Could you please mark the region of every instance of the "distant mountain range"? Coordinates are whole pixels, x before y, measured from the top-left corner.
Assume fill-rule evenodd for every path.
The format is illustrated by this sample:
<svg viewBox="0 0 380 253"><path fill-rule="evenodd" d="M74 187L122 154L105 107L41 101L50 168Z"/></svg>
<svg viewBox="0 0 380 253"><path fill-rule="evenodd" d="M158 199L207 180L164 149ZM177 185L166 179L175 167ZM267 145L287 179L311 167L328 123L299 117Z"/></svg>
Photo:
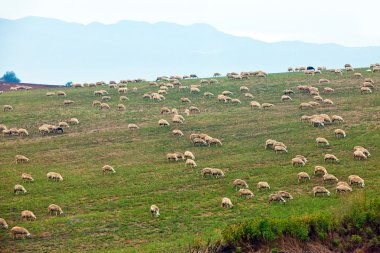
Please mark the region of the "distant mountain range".
<svg viewBox="0 0 380 253"><path fill-rule="evenodd" d="M271 72L285 72L288 66L324 65L328 67L341 67L346 63L350 63L354 66L367 66L371 63L378 62L380 58L380 47L346 47L335 44L315 44L296 41L268 43L244 37L240 37L227 34L205 24L195 24L187 26L162 22L152 24L144 22L128 21L121 21L115 24L106 25L99 23L93 23L86 25L66 22L54 19L37 17L28 17L16 20L0 19L0 73L9 70L14 71L23 82L30 82L56 84L62 85L69 81L78 82L92 82L102 80L107 81L142 77L150 80L161 75L188 74L194 73L202 77L210 76L215 72L225 73L232 71L257 70L261 69Z"/></svg>

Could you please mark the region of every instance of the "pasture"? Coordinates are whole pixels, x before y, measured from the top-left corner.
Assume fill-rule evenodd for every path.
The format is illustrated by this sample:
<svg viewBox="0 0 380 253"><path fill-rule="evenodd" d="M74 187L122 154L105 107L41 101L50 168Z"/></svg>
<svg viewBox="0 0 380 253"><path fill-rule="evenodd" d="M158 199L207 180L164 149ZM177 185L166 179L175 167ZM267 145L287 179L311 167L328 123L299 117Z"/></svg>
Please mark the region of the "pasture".
<svg viewBox="0 0 380 253"><path fill-rule="evenodd" d="M0 217L5 219L10 227L22 226L28 229L34 238L26 240L13 240L8 230L0 230L0 252L7 252L171 252L186 251L195 243L219 239L225 227L255 218L299 216L324 212L342 215L350 208L355 199L375 199L380 191L380 94L376 88L372 94L360 95L360 85L364 79L353 77L353 72L337 75L323 70L322 75L308 76L302 73L290 73L270 74L265 78L252 77L248 80L231 80L224 77L218 78L219 84L202 84L200 94L190 94L189 89L180 92L177 87L168 89L165 101L157 102L141 98L144 93L159 90L146 83L129 83L126 95L130 99L124 103L126 111L118 111L119 95L117 90L104 86L60 89L66 92L67 97L45 96L46 92L55 90L36 90L5 92L0 95L0 105L12 104L14 111L0 113L0 123L9 127L26 128L30 136L0 136ZM322 178L312 175L315 165L322 165L340 180L346 181L349 175L358 175L365 180L365 188L353 187L353 193L341 195L335 193L335 184L323 183ZM335 105L320 105L312 109L298 110L299 103L313 100L312 96L302 93L295 88L299 85L311 85L319 88L321 96L332 100ZM308 123L299 121L302 115L318 114L341 115L345 121L342 125L335 123L322 128L315 128ZM63 134L40 135L37 128L45 123L56 124L72 117L79 118L80 124L68 127ZM222 146L193 146L189 138L191 133L206 133L221 140ZM185 161L171 162L166 161L166 153L192 151L195 156L196 168L185 167ZM255 195L252 199L241 199L231 182L238 178L245 180ZM105 88L111 97L109 111L92 106L92 100L101 99L92 92ZM238 88L247 85L255 101L273 103L274 107L267 109L251 109L250 102ZM268 205L268 195L280 190L290 191L294 198L285 204L273 203ZM171 120L173 115L161 115L159 109L164 106L177 109L185 118L184 124L174 124ZM289 153L278 153L264 148L266 139L274 139L287 145ZM202 178L201 170L206 167L220 168L226 173L224 178ZM363 161L353 160L353 146L365 146L371 153L371 157ZM232 98L239 98L242 104L221 103L215 98L225 90L233 92ZM324 185L331 193L331 197L314 198L311 189L317 185ZM309 161L304 167L293 167L290 160L297 154L304 155ZM48 216L47 207L53 203L62 207L64 216ZM22 221L20 215L22 210L32 210L37 217L36 221ZM46 177L47 172L59 172L65 179L61 182L50 182ZM334 154L340 159L340 163L325 163L322 156L328 153ZM380 74L358 69L366 77L371 77L377 86L380 81ZM280 98L285 89L293 89L292 101L281 102ZM312 180L298 184L297 172L308 172ZM232 209L220 208L222 197L229 197L234 205ZM12 188L16 184L22 184L27 190L26 194L15 195ZM149 209L155 203L160 209L160 218L152 218ZM19 153L31 159L28 163L16 164L14 158ZM116 174L103 175L102 168L106 163L114 167ZM331 146L318 147L315 142L316 137L325 137ZM198 107L201 112L186 116L183 111L191 105ZM32 174L35 182L23 183L20 174L24 172ZM256 190L256 184L260 181L267 181L272 189ZM348 137L338 139L333 135L336 128L345 130ZM200 84L200 79L181 80L182 85ZM172 125L160 128L157 122L165 118ZM184 137L173 137L173 129L181 129ZM132 131L127 128L128 123L137 124L140 128ZM318 78L328 78L332 83L318 84ZM328 94L322 92L327 85L336 91ZM210 98L202 97L207 90L216 96ZM63 99L74 100L75 104L63 105ZM188 97L192 103L181 103L180 97Z"/></svg>

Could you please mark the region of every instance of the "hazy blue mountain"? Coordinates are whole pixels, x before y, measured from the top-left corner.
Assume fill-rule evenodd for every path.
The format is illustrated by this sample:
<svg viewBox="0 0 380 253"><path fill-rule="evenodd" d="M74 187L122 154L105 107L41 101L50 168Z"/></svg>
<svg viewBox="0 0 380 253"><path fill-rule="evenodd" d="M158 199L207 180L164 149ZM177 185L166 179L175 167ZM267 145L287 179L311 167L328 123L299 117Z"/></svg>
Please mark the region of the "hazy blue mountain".
<svg viewBox="0 0 380 253"><path fill-rule="evenodd" d="M101 80L116 80L141 77L152 79L160 75L185 74L195 73L201 76L209 76L216 72L225 73L231 71L254 70L262 69L271 72L281 72L286 70L288 66L313 65L313 66L324 65L328 67L341 67L346 63L350 63L354 66L367 66L371 63L380 61L380 47L345 47L334 44L314 44L295 41L289 42L267 43L249 38L233 36L222 32L206 24L195 24L187 26L162 22L152 24L144 22L124 21L109 25L94 23L87 25L66 22L49 18L27 17L16 20L0 19L0 72L13 71L25 82L64 84L68 81L81 82L91 82Z"/></svg>

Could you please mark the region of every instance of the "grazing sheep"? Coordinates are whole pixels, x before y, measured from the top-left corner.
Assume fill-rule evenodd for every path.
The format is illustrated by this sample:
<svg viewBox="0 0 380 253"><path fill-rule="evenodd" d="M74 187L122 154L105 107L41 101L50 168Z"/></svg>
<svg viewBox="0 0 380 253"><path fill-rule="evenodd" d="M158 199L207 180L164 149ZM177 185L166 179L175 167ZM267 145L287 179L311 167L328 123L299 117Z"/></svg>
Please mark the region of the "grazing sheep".
<svg viewBox="0 0 380 253"><path fill-rule="evenodd" d="M177 137L182 137L184 135L182 131L177 129L176 129L172 131L173 135Z"/></svg>
<svg viewBox="0 0 380 253"><path fill-rule="evenodd" d="M203 178L204 177L207 175L212 175L212 168L210 168L206 167L208 168L203 168L201 172Z"/></svg>
<svg viewBox="0 0 380 253"><path fill-rule="evenodd" d="M127 87L120 87L122 88L118 88L118 93L121 93L119 94L123 93L127 93L128 89Z"/></svg>
<svg viewBox="0 0 380 253"><path fill-rule="evenodd" d="M12 111L13 109L14 108L10 105L4 105L3 108L4 112Z"/></svg>
<svg viewBox="0 0 380 253"><path fill-rule="evenodd" d="M67 122L60 122L59 121L58 126L64 128L69 128L69 126Z"/></svg>
<svg viewBox="0 0 380 253"><path fill-rule="evenodd" d="M101 103L100 105L100 109L103 110L109 110L110 108L110 106L106 103Z"/></svg>
<svg viewBox="0 0 380 253"><path fill-rule="evenodd" d="M47 178L48 180L57 181L63 181L63 177L58 173L54 172L50 172L48 173L47 174Z"/></svg>
<svg viewBox="0 0 380 253"><path fill-rule="evenodd" d="M27 130L22 128L18 129L18 135L21 136L28 136L29 134Z"/></svg>
<svg viewBox="0 0 380 253"><path fill-rule="evenodd" d="M275 148L273 148L275 152L276 153L280 152L284 152L288 153L287 149L285 149L287 148L279 145L275 146L273 147Z"/></svg>
<svg viewBox="0 0 380 253"><path fill-rule="evenodd" d="M54 96L55 94L55 92L47 92L46 95L46 96L50 97L48 96Z"/></svg>
<svg viewBox="0 0 380 253"><path fill-rule="evenodd" d="M273 107L274 105L270 103L264 103L261 105L263 109L265 109Z"/></svg>
<svg viewBox="0 0 380 253"><path fill-rule="evenodd" d="M38 129L40 133L44 135L50 133L50 132L49 128L48 128L44 126L40 126Z"/></svg>
<svg viewBox="0 0 380 253"><path fill-rule="evenodd" d="M13 239L20 238L31 238L31 235L29 231L23 227L15 226L16 227L12 227L11 232Z"/></svg>
<svg viewBox="0 0 380 253"><path fill-rule="evenodd" d="M254 197L254 195L252 191L248 189L246 189L242 188L244 189L239 189L239 192L238 193L240 197L243 197L250 198Z"/></svg>
<svg viewBox="0 0 380 253"><path fill-rule="evenodd" d="M326 174L323 175L323 181L326 182L338 182L338 180L334 175L326 173Z"/></svg>
<svg viewBox="0 0 380 253"><path fill-rule="evenodd" d="M206 92L202 95L207 98L214 96L214 94L210 92Z"/></svg>
<svg viewBox="0 0 380 253"><path fill-rule="evenodd" d="M325 104L334 105L333 101L329 99L324 99L323 102Z"/></svg>
<svg viewBox="0 0 380 253"><path fill-rule="evenodd" d="M292 161L292 166L305 166L305 163L302 159L298 158L293 158Z"/></svg>
<svg viewBox="0 0 380 253"><path fill-rule="evenodd" d="M8 229L8 225L6 221L2 218L0 218L0 228L7 229Z"/></svg>
<svg viewBox="0 0 380 253"><path fill-rule="evenodd" d="M174 153L167 153L166 156L167 160L170 161L178 161L178 158L176 154Z"/></svg>
<svg viewBox="0 0 380 253"><path fill-rule="evenodd" d="M261 106L260 103L256 101L252 101L251 103L250 101L250 107L253 108L259 108L260 110Z"/></svg>
<svg viewBox="0 0 380 253"><path fill-rule="evenodd" d="M285 95L289 95L287 96L294 94L295 94L294 91L287 89L283 91L284 96Z"/></svg>
<svg viewBox="0 0 380 253"><path fill-rule="evenodd" d="M184 120L182 116L180 115L174 115L172 119L173 124L174 123L183 124L184 122ZM179 117L180 116L182 117Z"/></svg>
<svg viewBox="0 0 380 253"><path fill-rule="evenodd" d="M362 188L364 188L365 184L364 185L364 180L360 177L356 175L350 175L348 178L349 185L351 185L356 184Z"/></svg>
<svg viewBox="0 0 380 253"><path fill-rule="evenodd" d="M117 105L118 109L118 110L125 111L126 109L125 105L123 104L119 104Z"/></svg>
<svg viewBox="0 0 380 253"><path fill-rule="evenodd" d="M279 194L282 198L287 199L293 199L293 197L289 192L283 191L278 191L277 194Z"/></svg>
<svg viewBox="0 0 380 253"><path fill-rule="evenodd" d="M33 212L28 210L25 210L21 212L21 219L24 220L24 219L28 221L30 220L32 221L36 220L36 217Z"/></svg>
<svg viewBox="0 0 380 253"><path fill-rule="evenodd" d="M245 86L241 86L240 89L241 92L249 92L249 88Z"/></svg>
<svg viewBox="0 0 380 253"><path fill-rule="evenodd" d="M21 185L17 184L14 186L14 193L16 194L23 193L23 194L27 193L26 189Z"/></svg>
<svg viewBox="0 0 380 253"><path fill-rule="evenodd" d="M34 180L31 174L26 173L22 173L21 177L23 181L28 182L34 182Z"/></svg>
<svg viewBox="0 0 380 253"><path fill-rule="evenodd" d="M127 128L128 126L128 129L133 129L131 130L135 129L139 129L139 128L136 124L130 123L132 124L128 124Z"/></svg>
<svg viewBox="0 0 380 253"><path fill-rule="evenodd" d="M269 197L268 202L269 204L273 202L274 201L285 203L286 203L286 200L279 194L270 194Z"/></svg>
<svg viewBox="0 0 380 253"><path fill-rule="evenodd" d="M193 145L195 146L197 144L206 146L208 145L206 141L200 138L194 138L192 141Z"/></svg>
<svg viewBox="0 0 380 253"><path fill-rule="evenodd" d="M336 192L339 193L348 193L352 192L352 188L350 186L341 184L339 185L337 185L336 188Z"/></svg>
<svg viewBox="0 0 380 253"><path fill-rule="evenodd" d="M330 145L327 139L326 139L322 137L318 137L317 139L316 137L316 144L318 145L322 144L326 146L329 146Z"/></svg>
<svg viewBox="0 0 380 253"><path fill-rule="evenodd" d="M273 149L274 147L274 143L275 145L276 141L277 140L267 139L265 145L265 149Z"/></svg>
<svg viewBox="0 0 380 253"><path fill-rule="evenodd" d="M375 89L374 84L370 82L364 82L362 85L362 87L367 87L371 89L371 90L374 89Z"/></svg>
<svg viewBox="0 0 380 253"><path fill-rule="evenodd" d="M185 158L189 158L190 159L195 160L195 157L192 152L188 151L185 151L184 154Z"/></svg>
<svg viewBox="0 0 380 253"><path fill-rule="evenodd" d="M361 73L354 73L354 75L353 76L358 78L362 78L363 77Z"/></svg>
<svg viewBox="0 0 380 253"><path fill-rule="evenodd" d="M308 173L304 172L301 172L297 174L298 179L298 183L302 182L300 181L310 180L310 175L309 177Z"/></svg>
<svg viewBox="0 0 380 253"><path fill-rule="evenodd" d="M190 159L187 159L185 163L186 166L189 166L194 168L198 166L197 165L194 160Z"/></svg>
<svg viewBox="0 0 380 253"><path fill-rule="evenodd" d="M191 87L190 89L190 93L195 94L199 93L200 91L200 89L195 87Z"/></svg>
<svg viewBox="0 0 380 253"><path fill-rule="evenodd" d="M66 96L66 93L62 91L58 91L57 94L57 96Z"/></svg>
<svg viewBox="0 0 380 253"><path fill-rule="evenodd" d="M181 99L182 104L183 103L191 103L191 100L189 98L183 97Z"/></svg>
<svg viewBox="0 0 380 253"><path fill-rule="evenodd" d="M282 95L281 98L281 100L282 102L287 101L292 101L292 98L290 96L286 95Z"/></svg>
<svg viewBox="0 0 380 253"><path fill-rule="evenodd" d="M101 104L101 102L97 100L95 100L92 102L92 106L95 107L96 106L100 106Z"/></svg>
<svg viewBox="0 0 380 253"><path fill-rule="evenodd" d="M314 186L316 187L312 187L314 188L312 189L314 197L316 197L318 195L323 195L321 196L325 195L330 196L331 193L324 187L322 186Z"/></svg>
<svg viewBox="0 0 380 253"><path fill-rule="evenodd" d="M25 162L29 162L29 158L25 157L27 156L20 155L16 155L15 158L15 160L16 164Z"/></svg>
<svg viewBox="0 0 380 253"><path fill-rule="evenodd" d="M327 79L319 79L318 83L320 84L325 83L329 83L331 82Z"/></svg>
<svg viewBox="0 0 380 253"><path fill-rule="evenodd" d="M240 100L235 98L236 99L232 99L231 102L233 104L241 104L241 101Z"/></svg>
<svg viewBox="0 0 380 253"><path fill-rule="evenodd" d="M123 102L124 101L126 101L130 99L126 96L120 96L119 100Z"/></svg>
<svg viewBox="0 0 380 253"><path fill-rule="evenodd" d="M299 108L300 110L313 108L313 106L309 103L301 103L299 106Z"/></svg>
<svg viewBox="0 0 380 253"><path fill-rule="evenodd" d="M63 104L66 105L72 104L75 103L73 100L64 100Z"/></svg>
<svg viewBox="0 0 380 253"><path fill-rule="evenodd" d="M69 120L69 124L75 125L79 124L79 120L76 118L70 118Z"/></svg>
<svg viewBox="0 0 380 253"><path fill-rule="evenodd" d="M369 78L365 78L364 81L365 82L371 82L373 85L374 83L373 79Z"/></svg>
<svg viewBox="0 0 380 253"><path fill-rule="evenodd" d="M366 93L364 94L368 94L372 93L372 91L369 87L361 87L360 91L361 89L361 94Z"/></svg>
<svg viewBox="0 0 380 253"><path fill-rule="evenodd" d="M223 197L222 200L221 207L224 208L232 208L233 206L233 205L230 199L226 197Z"/></svg>
<svg viewBox="0 0 380 253"><path fill-rule="evenodd" d="M334 130L335 137L338 138L345 138L346 136L346 134L344 130L340 129L335 129L337 130Z"/></svg>
<svg viewBox="0 0 380 253"><path fill-rule="evenodd" d="M160 216L159 209L157 205L151 205L150 210L152 216L154 217L158 217Z"/></svg>
<svg viewBox="0 0 380 253"><path fill-rule="evenodd" d="M111 97L109 96L102 96L101 100L103 101L104 100L111 100Z"/></svg>
<svg viewBox="0 0 380 253"><path fill-rule="evenodd" d="M328 173L325 167L321 166L315 166L314 169L314 175L323 175L328 174Z"/></svg>
<svg viewBox="0 0 380 253"><path fill-rule="evenodd" d="M334 114L331 118L332 122L335 123L335 122L342 123L344 122L344 120L341 116L335 115Z"/></svg>
<svg viewBox="0 0 380 253"><path fill-rule="evenodd" d="M222 146L222 142L218 139L216 138L212 138L208 140L208 145L211 146L213 144L215 144L215 146L219 146L218 145Z"/></svg>
<svg viewBox="0 0 380 253"><path fill-rule="evenodd" d="M334 92L334 89L333 89L329 87L325 87L324 89L324 93L330 93Z"/></svg>
<svg viewBox="0 0 380 253"><path fill-rule="evenodd" d="M51 216L52 215L55 213L56 216L63 214L63 212L61 208L62 207L58 207L60 206L54 204L50 204L48 207L48 212Z"/></svg>
<svg viewBox="0 0 380 253"><path fill-rule="evenodd" d="M112 166L108 165L105 165L102 167L103 175L106 174L112 173L116 173L116 172Z"/></svg>
<svg viewBox="0 0 380 253"><path fill-rule="evenodd" d="M340 185L349 186L349 184L347 182L343 181L339 181L339 183L338 181L336 185L339 186Z"/></svg>
<svg viewBox="0 0 380 253"><path fill-rule="evenodd" d="M361 160L366 160L368 157L362 152L364 151L359 150L355 150L353 154L354 159Z"/></svg>
<svg viewBox="0 0 380 253"><path fill-rule="evenodd" d="M322 97L318 95L319 96L315 96L312 98L316 101L321 102L323 101L323 98Z"/></svg>
<svg viewBox="0 0 380 253"><path fill-rule="evenodd" d="M170 114L171 112L171 110L167 107L162 107L160 110L160 114Z"/></svg>
<svg viewBox="0 0 380 253"><path fill-rule="evenodd" d="M325 154L324 159L325 162L330 161L339 163L339 159L334 155L330 154Z"/></svg>
<svg viewBox="0 0 380 253"><path fill-rule="evenodd" d="M143 95L143 99L152 99L153 98L152 95L146 93L144 94Z"/></svg>
<svg viewBox="0 0 380 253"><path fill-rule="evenodd" d="M224 177L225 175L224 173L221 169L213 168L211 170L211 175L217 177L215 178Z"/></svg>
<svg viewBox="0 0 380 253"><path fill-rule="evenodd" d="M224 91L223 90L222 95L227 96L229 96L233 94L231 91Z"/></svg>
<svg viewBox="0 0 380 253"><path fill-rule="evenodd" d="M270 189L270 187L268 183L266 182L258 182L257 187L259 189Z"/></svg>
<svg viewBox="0 0 380 253"><path fill-rule="evenodd" d="M368 157L372 156L371 155L369 151L365 148L361 146L355 146L354 149L354 151L358 151L357 150L361 151Z"/></svg>
<svg viewBox="0 0 380 253"><path fill-rule="evenodd" d="M163 119L160 119L158 123L160 127L163 127L170 126L169 122Z"/></svg>
<svg viewBox="0 0 380 253"><path fill-rule="evenodd" d="M248 188L248 184L246 183L247 182L241 179L235 179L233 182L233 186L236 188L240 188L240 187L244 188Z"/></svg>

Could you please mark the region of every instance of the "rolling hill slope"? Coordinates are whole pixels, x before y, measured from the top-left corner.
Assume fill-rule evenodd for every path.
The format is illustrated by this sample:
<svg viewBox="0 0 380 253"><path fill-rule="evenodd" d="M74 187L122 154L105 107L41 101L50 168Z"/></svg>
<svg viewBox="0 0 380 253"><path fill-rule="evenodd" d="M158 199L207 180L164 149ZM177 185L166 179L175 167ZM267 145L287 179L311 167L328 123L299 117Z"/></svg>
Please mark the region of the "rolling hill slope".
<svg viewBox="0 0 380 253"><path fill-rule="evenodd" d="M0 243L2 250L18 252L78 252L82 251L103 252L172 252L185 251L197 240L218 239L226 226L258 218L274 217L279 218L321 213L343 214L357 198L375 199L380 189L380 159L379 142L380 95L376 88L373 94L361 95L359 87L363 80L354 78L350 72L342 76L324 72L320 76L307 76L301 73L270 74L267 78L236 81L220 78L218 84L202 85L200 94L179 91L178 87L169 88L166 100L159 102L143 99L141 94L159 90L147 83L129 84L128 101L124 102L127 111L118 111L119 95L116 89L105 87L61 88L67 93L66 97L46 97L47 90L5 92L0 95L1 106L9 104L15 109L11 112L0 112L0 123L9 127L26 128L30 136L0 136L0 216L6 220L10 227L18 225L26 227L34 237L29 240L12 240L8 230L0 230ZM363 190L355 186L351 194L342 196L335 194L335 184L326 184L333 196L315 199L310 192L314 185L324 185L321 178L313 175L313 168L317 165L325 166L330 173L345 181L349 175L356 174L364 178L366 186ZM334 93L320 95L333 101L333 106L322 105L310 110L298 110L299 103L311 101L312 97L296 90L296 85L313 85L322 90L327 86L334 88ZM346 121L342 124L328 125L324 128L315 128L300 120L300 116L316 114L341 115ZM69 126L62 135L41 135L37 128L45 123L56 124L72 117L78 118L81 124ZM196 158L197 168L186 167L184 161L169 162L165 159L168 152L191 150ZM222 141L222 146L194 147L189 138L190 133L206 133ZM250 109L249 102L239 90L240 85L248 86L256 101L273 103L274 107L266 110ZM245 179L256 196L251 199L240 199L231 182L237 178ZM110 110L100 110L91 104L97 98L92 92L105 88L111 95ZM293 194L294 199L284 205L267 203L269 194L279 190L286 190ZM265 141L270 138L285 142L290 153L276 153L264 149ZM173 115L159 115L162 106L175 107L185 118L184 124L177 125L170 122ZM353 160L352 153L355 145L367 147L373 156L364 161ZM233 91L232 98L239 98L242 103L237 105L217 102L216 95L226 90ZM205 167L221 168L226 173L224 178L202 178L201 171ZM290 161L297 153L306 156L309 162L303 167L292 168ZM60 205L65 214L57 217L48 217L47 206L52 203ZM20 221L21 210L32 210L38 219L32 222ZM45 174L51 171L62 173L63 182L48 182ZM291 102L281 102L280 98L284 89L293 89L295 93ZM298 185L296 174L305 170L311 177L310 181ZM333 153L340 159L340 163L325 163L322 156L327 153ZM332 144L328 147L316 147L315 137L326 137ZM19 183L24 185L28 193L24 195L14 195L13 186ZM220 207L222 197L230 197L235 208L225 209ZM159 205L161 214L160 218L152 218L149 209L151 204ZM29 157L31 162L15 165L14 158L18 153ZM114 166L116 174L103 175L101 167L106 164ZM183 111L191 105L197 106L202 112L186 116ZM333 132L337 127L347 131L347 138L336 139ZM380 80L380 75L358 70L363 76L373 78L376 87ZM23 183L20 176L24 172L32 174L36 182ZM267 181L272 189L260 191L255 186L260 181ZM158 119L167 119L171 124L169 128L159 128ZM174 129L181 129L185 135L177 139L170 132ZM183 85L199 84L199 79L181 80ZM331 84L317 84L320 77L331 79ZM128 123L136 123L141 129L127 130ZM201 95L208 90L216 97L207 99ZM180 97L188 97L192 102L188 104L180 103ZM75 100L75 104L64 106L63 99ZM133 86L139 89L135 92L131 91Z"/></svg>

